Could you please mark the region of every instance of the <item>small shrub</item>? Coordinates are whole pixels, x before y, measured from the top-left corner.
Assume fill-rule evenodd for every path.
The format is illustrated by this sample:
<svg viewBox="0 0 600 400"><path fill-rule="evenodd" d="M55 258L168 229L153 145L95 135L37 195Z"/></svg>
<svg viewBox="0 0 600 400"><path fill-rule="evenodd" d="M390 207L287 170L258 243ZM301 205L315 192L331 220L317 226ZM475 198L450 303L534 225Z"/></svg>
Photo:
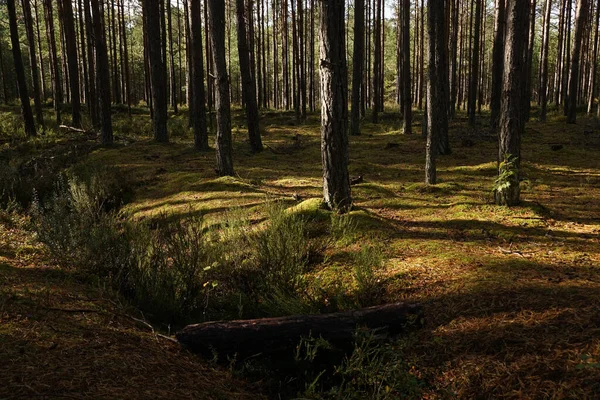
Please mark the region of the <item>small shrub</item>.
<svg viewBox="0 0 600 400"><path fill-rule="evenodd" d="M303 340L297 348L295 361L309 361L308 370L301 369L303 376L299 377L305 384L304 398L324 400L329 399L370 399L377 400L407 398L419 398L421 390L420 383L417 377L410 373L410 369L401 357L401 352L394 348L393 344L379 337L371 331L357 331L353 350L334 365L321 364L318 357L324 353L331 353L332 348L325 340L311 338Z"/></svg>
<svg viewBox="0 0 600 400"><path fill-rule="evenodd" d="M383 266L383 254L380 248L369 246L365 246L354 256L354 278L356 282L356 297L359 305L366 306L376 304L381 295L381 286L376 272Z"/></svg>
<svg viewBox="0 0 600 400"><path fill-rule="evenodd" d="M256 265L261 271L264 276L265 284L281 291L291 293L301 288L304 284L303 275L307 270L308 258L310 251L310 245L307 233L306 221L299 215L285 212L282 204L274 203L269 206L268 214L269 220L265 229L258 231L252 240L254 248L256 252L254 256Z"/></svg>
<svg viewBox="0 0 600 400"><path fill-rule="evenodd" d="M357 228L356 222L350 215L344 214L343 215L332 213L331 216L330 233L334 239L346 245L351 243L355 239Z"/></svg>

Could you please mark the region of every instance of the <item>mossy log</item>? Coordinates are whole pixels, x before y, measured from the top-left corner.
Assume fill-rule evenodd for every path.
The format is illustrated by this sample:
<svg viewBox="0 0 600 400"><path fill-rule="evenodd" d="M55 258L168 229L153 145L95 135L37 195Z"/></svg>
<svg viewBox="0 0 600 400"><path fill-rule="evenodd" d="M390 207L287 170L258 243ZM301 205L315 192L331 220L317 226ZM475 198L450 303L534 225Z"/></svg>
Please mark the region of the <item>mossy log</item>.
<svg viewBox="0 0 600 400"><path fill-rule="evenodd" d="M240 355L271 354L287 350L292 351L303 337L321 337L333 344L342 346L352 344L357 328L364 328L382 330L392 335L405 331L408 326L422 323L422 307L418 305L399 303L392 303L383 305L342 312L317 315L299 315L283 317L246 320L208 322L187 326L176 335L178 341L194 352L205 354L215 351L220 355L236 354Z"/></svg>

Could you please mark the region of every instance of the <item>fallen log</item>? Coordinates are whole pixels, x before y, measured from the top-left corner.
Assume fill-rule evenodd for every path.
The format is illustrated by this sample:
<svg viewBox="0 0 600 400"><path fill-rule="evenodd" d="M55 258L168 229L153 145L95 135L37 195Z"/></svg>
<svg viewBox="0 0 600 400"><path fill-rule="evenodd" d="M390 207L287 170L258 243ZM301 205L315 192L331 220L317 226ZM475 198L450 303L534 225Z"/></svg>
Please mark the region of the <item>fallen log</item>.
<svg viewBox="0 0 600 400"><path fill-rule="evenodd" d="M206 322L187 326L176 334L178 341L194 352L206 354L216 351L219 356L237 354L243 356L258 354L271 354L286 350L293 350L302 337L322 337L334 345L352 344L357 328L363 328L383 330L392 335L398 334L411 325L418 325L422 323L422 306L400 303L393 303L384 305L343 312L318 315L298 315L285 317L248 320Z"/></svg>

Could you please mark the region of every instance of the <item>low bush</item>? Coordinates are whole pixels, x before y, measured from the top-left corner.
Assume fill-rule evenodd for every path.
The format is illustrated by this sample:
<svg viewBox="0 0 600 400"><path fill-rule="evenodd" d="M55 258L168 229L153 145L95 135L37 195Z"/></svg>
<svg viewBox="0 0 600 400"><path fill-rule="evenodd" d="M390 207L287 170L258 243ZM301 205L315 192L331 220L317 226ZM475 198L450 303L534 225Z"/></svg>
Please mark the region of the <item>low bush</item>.
<svg viewBox="0 0 600 400"><path fill-rule="evenodd" d="M287 213L281 205L269 204L269 219L261 226L251 229L249 223L237 212L231 211L221 223L208 225L199 217L175 221L166 215L151 225L122 219L114 205L121 188L106 175L93 174L82 177L73 174L60 180L51 199L43 203L37 200L32 207L33 224L39 239L62 264L106 278L155 320L167 323L179 323L220 318L256 317L306 311L304 274L307 270L310 247L306 232L306 219Z"/></svg>

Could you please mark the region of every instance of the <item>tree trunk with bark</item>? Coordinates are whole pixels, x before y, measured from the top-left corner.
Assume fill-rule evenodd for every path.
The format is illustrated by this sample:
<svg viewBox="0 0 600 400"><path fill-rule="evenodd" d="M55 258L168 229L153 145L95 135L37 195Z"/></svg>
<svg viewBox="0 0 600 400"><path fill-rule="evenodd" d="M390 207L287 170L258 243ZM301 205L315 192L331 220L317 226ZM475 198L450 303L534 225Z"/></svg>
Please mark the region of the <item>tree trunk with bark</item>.
<svg viewBox="0 0 600 400"><path fill-rule="evenodd" d="M233 168L232 147L231 119L230 104L229 85L225 53L225 6L223 0L208 0L208 6L210 29L210 35L212 47L214 68L216 76L216 110L217 124L216 147L217 171L220 176L232 176L234 172Z"/></svg>
<svg viewBox="0 0 600 400"><path fill-rule="evenodd" d="M53 103L56 115L56 120L57 124L61 125L61 108L63 99L61 75L61 71L59 66L55 35L54 20L52 4L52 0L44 0L43 3L48 41L48 48L50 61L53 98Z"/></svg>
<svg viewBox="0 0 600 400"><path fill-rule="evenodd" d="M529 17L530 5L528 1L516 0L507 0L507 24L503 79L501 111L499 125L499 184L495 192L495 199L497 204L510 206L519 204L520 198L520 191L521 137L524 130L525 122L522 118L523 94L523 87L526 77L526 62L525 58L528 42L523 39L528 37Z"/></svg>
<svg viewBox="0 0 600 400"><path fill-rule="evenodd" d="M143 15L145 19L145 35L147 39L148 51L148 56L150 67L150 73L152 104L153 113L152 114L153 121L154 139L158 142L169 142L167 127L167 97L166 88L167 80L166 67L162 55L160 11L160 0L143 0Z"/></svg>
<svg viewBox="0 0 600 400"><path fill-rule="evenodd" d="M413 320L419 324L423 314L422 309L419 305L410 305L402 303L394 303L384 305L337 313L314 315L300 315L284 317L249 320L207 322L201 324L189 325L177 333L177 340L193 351L204 354L209 354L213 351L225 355L235 354L249 356L259 353L272 354L289 351L295 348L304 336L322 337L333 345L342 346L351 344L354 339L357 328L366 327L370 329L386 330L389 334L396 335L406 330Z"/></svg>
<svg viewBox="0 0 600 400"><path fill-rule="evenodd" d="M75 30L73 10L71 0L58 0L62 5L62 20L65 38L67 60L70 92L70 98L72 109L72 126L76 128L81 128L81 113L80 90L77 49L77 38Z"/></svg>
<svg viewBox="0 0 600 400"><path fill-rule="evenodd" d="M25 132L27 136L32 137L37 135L33 114L30 103L26 80L23 64L20 46L16 12L15 4L15 0L7 0L6 3L7 4L10 32L14 65L21 104L21 109L24 122Z"/></svg>
<svg viewBox="0 0 600 400"><path fill-rule="evenodd" d="M321 95L322 99L321 112L321 147L324 183L324 199L329 208L343 212L349 211L352 205L350 182L348 167L349 157L347 128L348 118L347 89L347 69L345 37L344 12L345 5L344 0L329 0L322 3L320 22L320 49Z"/></svg>
<svg viewBox="0 0 600 400"><path fill-rule="evenodd" d="M447 72L448 60L445 31L445 0L429 0L428 7L428 32L429 44L427 102L427 128L426 175L425 180L427 184L436 184L437 180L436 169L436 157L441 148L441 142L445 136L447 147L448 115L448 91L449 85Z"/></svg>
<svg viewBox="0 0 600 400"><path fill-rule="evenodd" d="M355 0L354 21L353 69L352 88L352 95L351 124L351 135L360 135L360 118L361 96L361 91L363 76L364 44L364 36L365 0Z"/></svg>
<svg viewBox="0 0 600 400"><path fill-rule="evenodd" d="M111 100L110 85L107 83L110 82L108 56L105 33L103 18L100 5L98 0L91 0L91 7L93 14L93 22L94 44L96 51L96 69L97 85L100 108L101 120L102 143L106 145L113 143L113 135L111 115Z"/></svg>
<svg viewBox="0 0 600 400"><path fill-rule="evenodd" d="M502 95L502 87L505 41L505 35L506 15L505 10L506 0L496 0L495 11L495 22L494 37L492 53L492 76L490 100L490 121L492 129L497 129L498 127Z"/></svg>
<svg viewBox="0 0 600 400"><path fill-rule="evenodd" d="M470 126L475 124L476 108L477 97L479 78L479 64L480 46L479 48L480 38L481 12L481 4L482 0L474 0L475 6L474 16L473 37L471 56L471 67L469 84L467 112Z"/></svg>
<svg viewBox="0 0 600 400"><path fill-rule="evenodd" d="M568 98L568 104L567 123L572 124L576 123L576 116L578 100L577 94L578 94L580 80L579 75L581 52L582 38L589 10L589 4L588 0L578 0L577 5L574 37L573 50L571 58L571 65L568 89L569 93Z"/></svg>
<svg viewBox="0 0 600 400"><path fill-rule="evenodd" d="M201 11L200 0L189 0L189 9L190 43L188 47L189 55L191 63L190 68L190 80L191 85L189 105L190 111L190 118L194 134L194 143L197 150L204 151L209 149L206 113L206 95L204 85L204 75L202 35L202 27L200 21Z"/></svg>
<svg viewBox="0 0 600 400"><path fill-rule="evenodd" d="M552 0L546 0L545 14L544 23L545 21L544 34L542 40L542 51L540 77L540 121L545 122L547 114L548 92L548 62L549 40L550 35L549 35L551 11L552 5Z"/></svg>
<svg viewBox="0 0 600 400"><path fill-rule="evenodd" d="M33 21L29 0L22 0L22 6L24 18L26 34L28 45L28 50L30 62L30 67L32 80L35 116L38 124L43 127L44 125L40 89L40 77L36 52L36 46L34 34Z"/></svg>
<svg viewBox="0 0 600 400"><path fill-rule="evenodd" d="M410 0L403 0L403 4L402 13L403 17L402 36L402 50L403 72L403 93L404 97L403 122L403 134L412 134L412 112L411 89L410 60Z"/></svg>
<svg viewBox="0 0 600 400"><path fill-rule="evenodd" d="M245 9L244 0L236 0L237 29L238 37L238 47L240 71L242 82L242 95L246 110L249 140L253 152L259 152L263 150L259 127L259 118L257 101L256 97L254 76L252 76L250 66L250 55L248 45L245 15L246 15Z"/></svg>

